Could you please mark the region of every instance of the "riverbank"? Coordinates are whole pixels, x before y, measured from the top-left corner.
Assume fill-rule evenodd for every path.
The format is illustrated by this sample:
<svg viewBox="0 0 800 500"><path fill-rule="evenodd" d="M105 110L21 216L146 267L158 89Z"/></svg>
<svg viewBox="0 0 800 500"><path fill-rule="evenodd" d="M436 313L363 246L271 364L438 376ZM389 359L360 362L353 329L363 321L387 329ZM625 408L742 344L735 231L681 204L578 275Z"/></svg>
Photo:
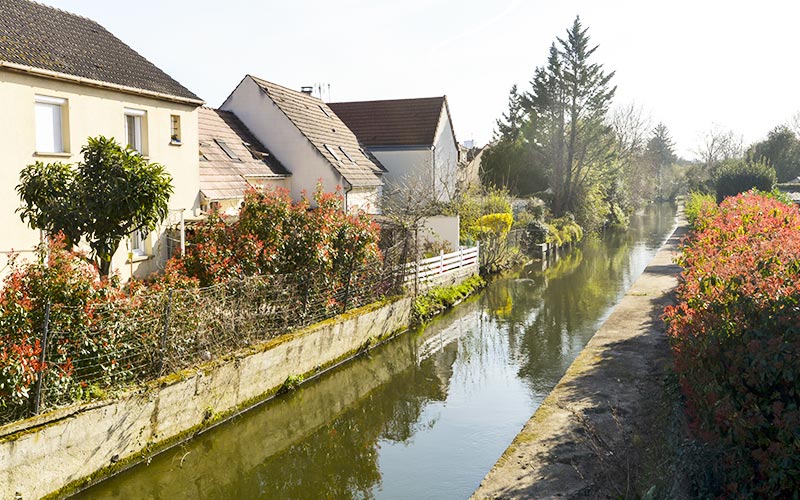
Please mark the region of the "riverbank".
<svg viewBox="0 0 800 500"><path fill-rule="evenodd" d="M655 463L663 461L663 454L668 453L664 435L670 431L663 425L672 421L673 397L670 393L671 354L660 316L664 307L673 301L671 293L677 284L678 266L672 263L680 240L687 230L685 220L681 215L676 229L601 327L484 479L471 498L475 500L493 499L568 498L623 498L670 493L671 498L682 494L655 474Z"/></svg>

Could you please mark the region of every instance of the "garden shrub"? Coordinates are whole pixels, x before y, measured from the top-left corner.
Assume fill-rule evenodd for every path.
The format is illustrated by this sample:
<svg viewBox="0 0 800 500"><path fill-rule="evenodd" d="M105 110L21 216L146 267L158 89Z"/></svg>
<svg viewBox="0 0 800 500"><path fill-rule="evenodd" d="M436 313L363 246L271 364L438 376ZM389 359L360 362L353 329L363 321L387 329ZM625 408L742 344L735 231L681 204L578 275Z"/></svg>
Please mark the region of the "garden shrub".
<svg viewBox="0 0 800 500"><path fill-rule="evenodd" d="M751 192L724 200L716 211L700 211L698 228L684 244L679 262L684 269L677 292L679 303L666 309L665 314L675 362L693 431L701 438L721 449L726 477L723 495L732 498L793 498L800 484L800 211L762 194Z"/></svg>
<svg viewBox="0 0 800 500"><path fill-rule="evenodd" d="M704 221L708 220L713 212L717 207L717 203L715 197L710 194L697 191L693 191L689 195L685 203L684 213L690 225L696 228L697 221Z"/></svg>
<svg viewBox="0 0 800 500"><path fill-rule="evenodd" d="M5 412L20 416L25 414L32 385L41 370L48 368L48 386L63 396L78 389L77 384L83 372L101 366L109 376L114 376L119 369L115 354L118 344L115 340L116 331L109 329L95 332L96 326L108 316L103 306L117 300L122 294L114 284L100 278L96 267L81 253L67 250L63 235L59 235L39 247L34 262L14 264L0 291L0 407ZM51 304L48 325L50 337L44 366L40 362L42 333L47 303Z"/></svg>
<svg viewBox="0 0 800 500"><path fill-rule="evenodd" d="M726 198L754 189L767 192L771 191L776 181L775 169L765 163L740 160L735 160L722 165L715 179L717 202L720 202Z"/></svg>
<svg viewBox="0 0 800 500"><path fill-rule="evenodd" d="M546 235L545 242L559 247L579 242L583 238L584 234L582 227L576 223L574 217L568 215L563 217L551 220L548 224L548 230Z"/></svg>

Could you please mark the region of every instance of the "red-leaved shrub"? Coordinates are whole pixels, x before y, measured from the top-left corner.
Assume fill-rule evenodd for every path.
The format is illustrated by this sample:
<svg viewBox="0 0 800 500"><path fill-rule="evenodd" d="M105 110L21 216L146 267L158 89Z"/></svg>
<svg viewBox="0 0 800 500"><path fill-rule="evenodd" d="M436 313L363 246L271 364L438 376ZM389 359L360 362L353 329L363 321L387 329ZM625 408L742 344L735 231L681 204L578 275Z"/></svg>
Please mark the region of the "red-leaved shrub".
<svg viewBox="0 0 800 500"><path fill-rule="evenodd" d="M679 262L684 269L677 292L679 303L665 311L676 367L693 429L698 436L720 448L724 457L725 497L791 498L800 488L800 215L797 208L756 193L750 192L726 199L716 211L705 211L691 236L684 241Z"/></svg>

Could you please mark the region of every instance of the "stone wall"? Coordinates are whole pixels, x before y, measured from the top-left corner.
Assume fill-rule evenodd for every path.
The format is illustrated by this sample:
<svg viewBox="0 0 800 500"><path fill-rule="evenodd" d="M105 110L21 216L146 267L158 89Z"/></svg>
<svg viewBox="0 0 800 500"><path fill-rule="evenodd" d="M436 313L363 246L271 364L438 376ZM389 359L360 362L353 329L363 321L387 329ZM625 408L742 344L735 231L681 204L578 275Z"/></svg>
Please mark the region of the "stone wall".
<svg viewBox="0 0 800 500"><path fill-rule="evenodd" d="M137 389L112 400L82 405L55 411L20 422L0 427L0 500L19 498L26 500L49 496L61 497L86 484L97 480L208 427L240 410L265 399L279 389L288 377L298 375L313 375L375 343L405 329L410 320L411 298L405 297L384 303L374 304L278 338L259 346L181 373L168 376L146 387Z"/></svg>

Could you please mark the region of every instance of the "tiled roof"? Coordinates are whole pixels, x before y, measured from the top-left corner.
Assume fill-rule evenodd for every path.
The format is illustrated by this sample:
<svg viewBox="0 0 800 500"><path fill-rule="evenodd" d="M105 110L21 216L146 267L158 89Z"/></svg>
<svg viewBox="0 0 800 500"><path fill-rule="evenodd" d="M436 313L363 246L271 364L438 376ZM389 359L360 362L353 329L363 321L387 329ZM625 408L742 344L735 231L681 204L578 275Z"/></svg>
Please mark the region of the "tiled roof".
<svg viewBox="0 0 800 500"><path fill-rule="evenodd" d="M381 146L428 146L433 145L442 110L446 105L446 97L440 97L333 103L328 104L357 136L361 143L368 147Z"/></svg>
<svg viewBox="0 0 800 500"><path fill-rule="evenodd" d="M232 112L200 107L198 111L198 126L200 154L200 190L207 199L220 200L241 198L249 185L247 178L282 178L290 175L283 166L250 132ZM234 158L225 151L226 148Z"/></svg>
<svg viewBox="0 0 800 500"><path fill-rule="evenodd" d="M370 187L383 185L379 175L385 170L371 155L367 155L361 148L355 135L323 101L308 94L292 90L270 82L251 76L254 81L263 89L287 117L312 144L353 187Z"/></svg>
<svg viewBox="0 0 800 500"><path fill-rule="evenodd" d="M77 77L201 102L200 98L165 73L97 23L87 18L27 0L0 0L0 61Z"/></svg>

